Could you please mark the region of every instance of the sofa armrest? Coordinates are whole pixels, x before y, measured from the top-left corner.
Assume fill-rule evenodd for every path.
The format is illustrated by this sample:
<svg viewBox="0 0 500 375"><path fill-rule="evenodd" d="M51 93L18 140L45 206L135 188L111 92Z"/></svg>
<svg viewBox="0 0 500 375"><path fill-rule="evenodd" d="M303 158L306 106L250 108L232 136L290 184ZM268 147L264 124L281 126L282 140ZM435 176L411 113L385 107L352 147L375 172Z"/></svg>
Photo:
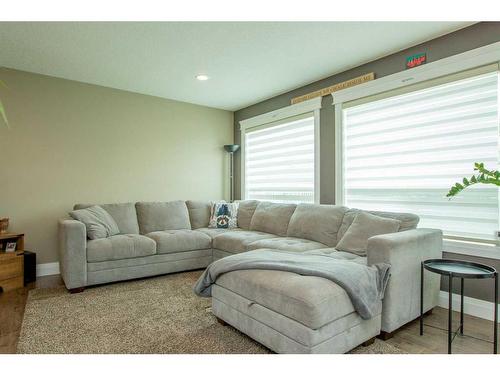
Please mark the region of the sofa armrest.
<svg viewBox="0 0 500 375"><path fill-rule="evenodd" d="M368 241L367 254L368 265L379 263L386 263L391 265L390 274L391 274L383 302L382 317L382 331L391 332L420 316L420 283L421 261L428 259L442 257L442 234L440 230L422 228L371 237ZM440 285L440 275L427 273L424 278L424 311L428 311L438 304Z"/></svg>
<svg viewBox="0 0 500 375"><path fill-rule="evenodd" d="M59 254L61 275L68 289L73 289L86 286L87 280L87 260L86 247L87 243L86 228L84 224L75 220L61 219L58 224L59 234Z"/></svg>

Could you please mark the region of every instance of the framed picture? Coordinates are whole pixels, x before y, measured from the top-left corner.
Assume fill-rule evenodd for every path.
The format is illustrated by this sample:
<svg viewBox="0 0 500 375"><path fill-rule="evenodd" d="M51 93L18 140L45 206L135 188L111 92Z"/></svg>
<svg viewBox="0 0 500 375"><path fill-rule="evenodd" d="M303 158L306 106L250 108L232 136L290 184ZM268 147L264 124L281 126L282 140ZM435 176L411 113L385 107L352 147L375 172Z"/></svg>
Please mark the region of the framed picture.
<svg viewBox="0 0 500 375"><path fill-rule="evenodd" d="M8 243L7 244L5 250L7 252L15 252L16 248L16 242L10 242Z"/></svg>

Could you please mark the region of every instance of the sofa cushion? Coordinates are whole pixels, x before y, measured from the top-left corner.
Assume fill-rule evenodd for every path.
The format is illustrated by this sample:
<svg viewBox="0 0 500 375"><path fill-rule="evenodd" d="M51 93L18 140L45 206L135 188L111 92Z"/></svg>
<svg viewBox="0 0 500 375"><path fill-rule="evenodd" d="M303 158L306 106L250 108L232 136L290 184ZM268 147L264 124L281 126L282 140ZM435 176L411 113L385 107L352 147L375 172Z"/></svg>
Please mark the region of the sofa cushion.
<svg viewBox="0 0 500 375"><path fill-rule="evenodd" d="M417 215L409 213L399 213L379 211L364 211L373 215L388 218L399 220L401 223L399 231L403 231L412 229L416 228L419 221L419 217ZM358 213L363 210L355 209L348 209L345 213L342 222L341 226L337 234L337 239L339 242L349 227L352 223Z"/></svg>
<svg viewBox="0 0 500 375"><path fill-rule="evenodd" d="M355 311L350 299L344 289L328 279L312 276L302 276L295 273L273 270L238 270L221 275L216 281L216 284L282 315L299 322L312 329L317 329L327 324Z"/></svg>
<svg viewBox="0 0 500 375"><path fill-rule="evenodd" d="M237 228L233 229L221 228L199 228L195 230L198 231L207 235L212 239L221 234L226 233L232 231L238 231L241 229Z"/></svg>
<svg viewBox="0 0 500 375"><path fill-rule="evenodd" d="M319 242L331 247L335 246L337 242L337 233L342 223L344 215L347 210L347 207L332 205L305 204L303 203L298 205L290 219L287 232L287 236L297 237Z"/></svg>
<svg viewBox="0 0 500 375"><path fill-rule="evenodd" d="M189 214L185 201L173 201L171 202L140 202L136 203L136 208L140 231L141 234L145 234L157 231L170 230L191 229Z"/></svg>
<svg viewBox="0 0 500 375"><path fill-rule="evenodd" d="M359 212L356 216L352 224L351 224L342 238L336 246L337 250L349 252L362 256L366 256L368 243L368 239L373 236L397 232L400 226L401 222L395 219L381 217L364 212Z"/></svg>
<svg viewBox="0 0 500 375"><path fill-rule="evenodd" d="M119 229L116 223L109 213L101 207L96 205L87 208L74 210L69 213L72 218L81 222L85 225L86 229L87 237L92 240L97 239L106 238L119 233Z"/></svg>
<svg viewBox="0 0 500 375"><path fill-rule="evenodd" d="M250 226L252 218L256 208L260 201L254 200L245 200L238 202L238 208L237 219L238 227L245 230L250 230Z"/></svg>
<svg viewBox="0 0 500 375"><path fill-rule="evenodd" d="M292 237L277 237L275 238L271 238L258 240L252 243L247 246L248 250L253 250L266 248L269 249L274 249L295 252L302 252L315 249L326 248L327 246L321 243L305 239L301 239Z"/></svg>
<svg viewBox="0 0 500 375"><path fill-rule="evenodd" d="M123 259L148 256L156 254L156 242L145 236L134 234L120 234L108 238L91 240L87 241L87 262L97 262Z"/></svg>
<svg viewBox="0 0 500 375"><path fill-rule="evenodd" d="M228 232L218 235L213 239L212 248L223 250L232 253L238 253L243 252L248 250L248 247L251 243L261 239L277 237L271 234L262 232L241 230L232 230Z"/></svg>
<svg viewBox="0 0 500 375"><path fill-rule="evenodd" d="M163 254L180 252L206 249L210 249L212 240L209 236L199 231L187 230L167 230L165 231L160 231L149 233L146 236L154 240L157 245L157 254Z"/></svg>
<svg viewBox="0 0 500 375"><path fill-rule="evenodd" d="M296 208L296 204L287 204L267 202L260 202L255 210L251 221L250 228L252 230L275 234L279 236L286 236L288 226L290 219Z"/></svg>
<svg viewBox="0 0 500 375"><path fill-rule="evenodd" d="M188 209L191 226L192 229L204 228L208 226L211 212L211 202L200 201L196 201L188 200L186 203Z"/></svg>
<svg viewBox="0 0 500 375"><path fill-rule="evenodd" d="M121 234L139 234L139 229L136 210L135 203L113 203L111 204L104 204L100 205L103 209L107 211L115 221L118 226L119 230ZM85 208L92 206L91 204L77 204L74 208L75 210Z"/></svg>
<svg viewBox="0 0 500 375"><path fill-rule="evenodd" d="M346 260L360 264L367 265L367 256L361 256L348 252L340 251L334 248L319 248L321 249L308 250L303 253L310 254L323 255L327 255L331 258L342 260Z"/></svg>

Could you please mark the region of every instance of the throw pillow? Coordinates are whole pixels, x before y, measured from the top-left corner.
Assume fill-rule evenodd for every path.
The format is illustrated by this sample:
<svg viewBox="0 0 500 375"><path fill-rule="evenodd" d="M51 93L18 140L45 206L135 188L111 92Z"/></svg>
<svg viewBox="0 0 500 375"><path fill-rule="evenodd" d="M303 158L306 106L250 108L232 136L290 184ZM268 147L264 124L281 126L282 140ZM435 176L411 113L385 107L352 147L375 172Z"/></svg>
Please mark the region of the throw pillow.
<svg viewBox="0 0 500 375"><path fill-rule="evenodd" d="M237 227L237 211L238 207L237 203L213 202L211 210L211 214L209 224L209 228L222 228L233 229Z"/></svg>
<svg viewBox="0 0 500 375"><path fill-rule="evenodd" d="M361 211L356 216L354 220L339 242L336 247L337 250L348 252L361 256L367 256L367 251L368 239L376 235L394 233L398 231L401 224L399 220L381 217Z"/></svg>
<svg viewBox="0 0 500 375"><path fill-rule="evenodd" d="M96 205L97 206L92 206L85 209L80 209L69 212L69 215L74 219L80 221L85 224L88 238L92 240L102 238L106 238L120 233L119 229L115 221L108 212L101 207Z"/></svg>

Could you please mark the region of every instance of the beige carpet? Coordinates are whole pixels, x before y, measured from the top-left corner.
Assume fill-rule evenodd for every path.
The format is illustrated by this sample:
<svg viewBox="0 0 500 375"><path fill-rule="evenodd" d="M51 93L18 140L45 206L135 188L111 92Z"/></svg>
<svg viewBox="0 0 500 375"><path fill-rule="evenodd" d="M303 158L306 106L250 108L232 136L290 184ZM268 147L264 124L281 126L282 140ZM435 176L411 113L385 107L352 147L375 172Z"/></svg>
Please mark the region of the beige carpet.
<svg viewBox="0 0 500 375"><path fill-rule="evenodd" d="M266 348L231 327L220 325L210 311L210 299L196 297L191 289L201 272L195 271L89 288L80 294L69 294L63 287L51 289L35 289L29 292L21 332L17 349L18 353L259 353L264 354L270 352ZM372 345L355 349L352 353L399 354L404 352L385 342L377 340Z"/></svg>

